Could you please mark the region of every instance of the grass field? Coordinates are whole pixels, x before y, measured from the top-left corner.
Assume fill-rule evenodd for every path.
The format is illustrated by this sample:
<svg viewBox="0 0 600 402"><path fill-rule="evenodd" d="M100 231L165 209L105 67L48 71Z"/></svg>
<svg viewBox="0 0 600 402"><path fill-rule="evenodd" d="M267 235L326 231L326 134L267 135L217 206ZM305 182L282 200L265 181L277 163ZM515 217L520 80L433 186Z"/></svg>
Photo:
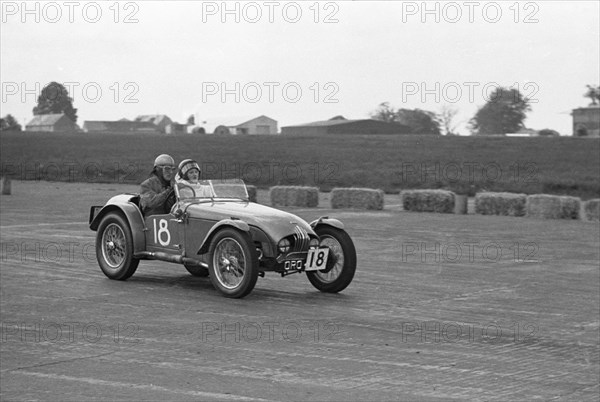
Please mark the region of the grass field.
<svg viewBox="0 0 600 402"><path fill-rule="evenodd" d="M379 188L391 194L409 188L444 188L471 195L480 190L574 195L587 199L600 197L600 139L566 138L545 138L390 136L356 135L319 137L241 136L176 136L119 134L5 133L0 134L1 158L1 173L22 180L139 183L149 174L154 157L161 153L169 153L178 161L190 157L200 160L205 178L241 176L247 183L263 188L278 185L311 185L327 191L334 187L358 187Z"/></svg>

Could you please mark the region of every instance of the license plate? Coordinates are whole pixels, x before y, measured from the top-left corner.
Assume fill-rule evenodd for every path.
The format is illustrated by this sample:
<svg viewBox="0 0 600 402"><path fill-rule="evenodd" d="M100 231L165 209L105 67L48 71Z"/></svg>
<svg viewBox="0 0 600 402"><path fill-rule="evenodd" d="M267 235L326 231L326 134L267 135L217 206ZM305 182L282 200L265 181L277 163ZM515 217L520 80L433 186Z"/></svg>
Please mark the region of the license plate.
<svg viewBox="0 0 600 402"><path fill-rule="evenodd" d="M303 268L303 260L299 259L297 260L289 260L284 262L284 268L286 271L291 270L302 270Z"/></svg>
<svg viewBox="0 0 600 402"><path fill-rule="evenodd" d="M327 261L329 250L328 248L312 248L314 249L309 249L306 262L305 271L315 271L325 269Z"/></svg>

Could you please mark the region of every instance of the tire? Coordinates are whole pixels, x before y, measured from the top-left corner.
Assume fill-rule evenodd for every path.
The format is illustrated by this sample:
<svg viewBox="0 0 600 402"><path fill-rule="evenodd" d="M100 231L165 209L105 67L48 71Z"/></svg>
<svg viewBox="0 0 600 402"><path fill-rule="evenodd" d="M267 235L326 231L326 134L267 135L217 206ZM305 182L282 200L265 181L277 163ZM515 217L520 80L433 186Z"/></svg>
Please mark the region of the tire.
<svg viewBox="0 0 600 402"><path fill-rule="evenodd" d="M112 212L106 215L102 220L99 226L96 239L96 254L99 265L104 274L110 279L119 280L125 280L131 277L135 273L140 260L133 257L133 240L130 228L128 223L120 214Z"/></svg>
<svg viewBox="0 0 600 402"><path fill-rule="evenodd" d="M188 272L192 275L196 277L208 277L209 275L209 270L206 268L198 265L184 264L184 266Z"/></svg>
<svg viewBox="0 0 600 402"><path fill-rule="evenodd" d="M232 298L242 298L252 291L256 283L258 276L258 255L256 250L249 235L232 228L224 228L217 233L211 241L208 258L209 264L209 275L212 285L225 296Z"/></svg>
<svg viewBox="0 0 600 402"><path fill-rule="evenodd" d="M332 293L340 292L350 284L354 276L356 268L356 253L354 245L349 235L343 230L328 226L321 225L317 227L315 231L319 237L321 246L327 246L330 248L327 266L325 270L317 271L310 271L306 272L308 279L314 287L323 292Z"/></svg>

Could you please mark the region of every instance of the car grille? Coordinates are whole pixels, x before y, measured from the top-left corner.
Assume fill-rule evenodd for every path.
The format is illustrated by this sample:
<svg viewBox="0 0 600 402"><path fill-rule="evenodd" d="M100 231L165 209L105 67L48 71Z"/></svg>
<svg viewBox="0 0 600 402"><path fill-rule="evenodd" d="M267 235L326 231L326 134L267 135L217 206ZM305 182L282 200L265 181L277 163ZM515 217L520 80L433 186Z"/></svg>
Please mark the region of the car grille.
<svg viewBox="0 0 600 402"><path fill-rule="evenodd" d="M310 238L307 232L302 228L296 225L295 229L295 233L293 236L293 246L292 251L294 252L305 251L309 248Z"/></svg>

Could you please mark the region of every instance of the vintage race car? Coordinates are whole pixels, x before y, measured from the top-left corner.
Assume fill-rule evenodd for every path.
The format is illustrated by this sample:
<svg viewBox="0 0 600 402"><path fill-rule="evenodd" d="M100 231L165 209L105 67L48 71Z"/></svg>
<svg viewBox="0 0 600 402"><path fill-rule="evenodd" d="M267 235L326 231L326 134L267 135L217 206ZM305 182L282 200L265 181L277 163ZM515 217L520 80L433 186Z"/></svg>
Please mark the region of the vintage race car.
<svg viewBox="0 0 600 402"><path fill-rule="evenodd" d="M240 180L207 180L194 187L179 183L174 186L171 202L173 206L168 214L144 216L139 207L140 196L136 194L123 194L112 197L104 206L91 206L88 225L96 232L96 253L99 266L108 278L124 281L134 274L141 260L159 260L182 264L194 276L208 277L215 288L227 297L240 298L251 292L259 276L264 276L265 272L276 272L282 276L305 272L312 285L322 292L340 292L352 282L356 267L356 251L352 241L339 220L321 217L309 223L292 214L260 204L250 202L245 184Z"/></svg>

